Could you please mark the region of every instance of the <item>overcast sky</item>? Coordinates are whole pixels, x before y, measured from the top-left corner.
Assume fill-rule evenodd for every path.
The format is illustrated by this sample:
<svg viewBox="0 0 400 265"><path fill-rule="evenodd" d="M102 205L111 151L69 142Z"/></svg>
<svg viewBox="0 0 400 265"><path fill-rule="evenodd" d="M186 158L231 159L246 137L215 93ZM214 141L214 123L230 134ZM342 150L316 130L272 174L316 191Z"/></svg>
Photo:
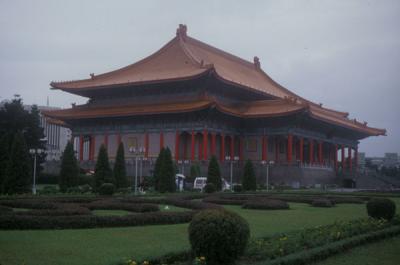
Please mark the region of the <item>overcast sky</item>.
<svg viewBox="0 0 400 265"><path fill-rule="evenodd" d="M45 105L47 96L52 106L69 107L72 102L83 103L87 100L64 92L49 90L49 83L53 80L66 80L88 78L90 73L98 74L128 65L154 52L175 36L177 26L181 23L188 25L188 35L251 61L254 55L259 56L263 70L279 83L301 96L313 101L338 110L350 112L350 117L369 122L370 126L387 129L388 137L371 137L361 141L360 149L370 156L381 155L385 152L400 152L400 1L378 0L374 1L324 0L306 1L165 1L78 1L0 0L0 100L9 99L15 94L20 94L27 104Z"/></svg>

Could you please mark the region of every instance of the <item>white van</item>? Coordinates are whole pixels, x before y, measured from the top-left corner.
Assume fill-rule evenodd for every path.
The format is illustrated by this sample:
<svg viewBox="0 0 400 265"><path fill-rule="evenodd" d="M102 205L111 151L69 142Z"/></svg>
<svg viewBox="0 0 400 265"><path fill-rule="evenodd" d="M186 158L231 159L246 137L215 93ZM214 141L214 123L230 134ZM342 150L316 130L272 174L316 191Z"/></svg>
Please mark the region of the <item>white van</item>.
<svg viewBox="0 0 400 265"><path fill-rule="evenodd" d="M198 189L203 190L204 187L207 183L207 178L203 177L198 177L194 179L193 189Z"/></svg>
<svg viewBox="0 0 400 265"><path fill-rule="evenodd" d="M203 190L204 187L207 183L207 178L205 177L198 177L194 179L193 189L198 189ZM230 190L230 184L223 178L221 178L222 182L222 190Z"/></svg>

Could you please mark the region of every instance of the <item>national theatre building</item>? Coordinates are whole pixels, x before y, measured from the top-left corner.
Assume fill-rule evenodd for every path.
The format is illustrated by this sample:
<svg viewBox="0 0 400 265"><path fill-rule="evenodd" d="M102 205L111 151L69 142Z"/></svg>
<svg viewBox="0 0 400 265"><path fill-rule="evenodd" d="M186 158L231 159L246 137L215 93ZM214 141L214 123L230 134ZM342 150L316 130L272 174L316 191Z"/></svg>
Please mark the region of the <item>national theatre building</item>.
<svg viewBox="0 0 400 265"><path fill-rule="evenodd" d="M326 108L321 104L314 103L290 91L277 83L262 70L258 56L251 62L247 61L188 36L186 25L179 25L174 38L153 54L135 63L114 71L102 74L91 74L89 79L51 83L52 88L89 98L86 104L73 106L69 109L49 111L44 114L50 118L63 121L72 131L77 155L82 167L93 168L100 145L105 144L111 160L115 157L117 146L121 141L124 145L128 162L134 155L128 152L129 147L143 148L143 175L150 174L161 147L169 147L180 170L187 174L191 163L200 163L205 177L209 159L215 155L220 162L223 177L228 178L230 163L233 163L235 182L239 178L244 160L250 159L254 162L259 183L264 183L266 165L270 166L270 183L297 186L330 183L335 181L336 172L340 171L348 175L356 173L359 140L372 136L385 135L386 130L369 127L366 122L349 119L349 113Z"/></svg>

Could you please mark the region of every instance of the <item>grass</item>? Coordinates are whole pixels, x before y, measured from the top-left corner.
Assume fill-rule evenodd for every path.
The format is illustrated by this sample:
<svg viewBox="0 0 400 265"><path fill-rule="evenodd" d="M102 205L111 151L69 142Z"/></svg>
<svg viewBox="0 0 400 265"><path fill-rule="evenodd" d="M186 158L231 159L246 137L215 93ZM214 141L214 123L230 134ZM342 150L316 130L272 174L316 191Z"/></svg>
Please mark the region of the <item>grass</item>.
<svg viewBox="0 0 400 265"><path fill-rule="evenodd" d="M0 231L0 264L15 265L25 264L34 265L48 265L52 264L65 265L83 264L88 265L111 265L128 258L143 259L162 255L171 252L181 251L189 248L187 233L188 224L181 224L177 225L161 225L134 227L93 229L65 230ZM367 216L364 204L340 204L332 208L321 208L311 207L306 204L290 203L291 210L277 210L271 211L242 209L238 206L227 206L225 207L240 214L249 222L252 237L259 237L302 228L333 223L336 220L348 220ZM395 199L399 210L400 199ZM170 206L170 210L181 210L174 207Z"/></svg>
<svg viewBox="0 0 400 265"><path fill-rule="evenodd" d="M315 264L313 265L377 265L375 264L384 265L395 265L399 264L400 260L400 237L394 237L396 238L391 238L381 241L358 247L345 252L341 254L337 255Z"/></svg>
<svg viewBox="0 0 400 265"><path fill-rule="evenodd" d="M128 211L122 210L93 210L91 211L94 215L101 216L124 216L130 214L132 214L133 213Z"/></svg>

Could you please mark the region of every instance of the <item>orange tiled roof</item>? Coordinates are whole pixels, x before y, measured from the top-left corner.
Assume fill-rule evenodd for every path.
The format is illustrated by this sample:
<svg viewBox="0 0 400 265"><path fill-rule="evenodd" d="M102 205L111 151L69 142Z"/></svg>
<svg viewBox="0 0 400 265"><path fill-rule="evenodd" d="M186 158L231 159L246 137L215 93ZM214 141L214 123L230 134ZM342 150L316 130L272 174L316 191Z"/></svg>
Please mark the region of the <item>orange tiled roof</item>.
<svg viewBox="0 0 400 265"><path fill-rule="evenodd" d="M301 105L307 105L311 117L364 132L370 135L384 135L386 130L370 128L364 124L347 119L348 113L325 108L298 96L274 81L261 68L257 56L252 63L187 36L185 25L180 25L174 38L158 51L144 59L126 67L110 72L98 75L92 75L90 79L62 82L52 82L51 87L78 94L82 91L96 89L108 89L112 87L124 85L163 82L190 79L201 75L210 72L223 81L271 96L277 99L294 101ZM220 109L233 115L245 116L249 117L259 115L263 116L284 114L283 109L287 113L298 110L296 106L289 106L271 107L279 103L265 102L265 106L261 103L240 106L247 109L247 113L238 113L236 109L225 106L219 105ZM135 113L139 114L140 110L133 107L113 107L109 109L84 108L80 110L80 117L88 117L95 114L120 116ZM170 107L154 105L151 110L154 113L165 111L169 109L173 112L178 108L183 111L199 107L200 102L185 106L173 103ZM70 109L72 110L53 111L53 114L66 115L70 112L76 113L79 109ZM148 114L148 109L142 111Z"/></svg>
<svg viewBox="0 0 400 265"><path fill-rule="evenodd" d="M206 98L198 101L144 105L133 105L99 106L95 107L88 105L84 105L78 106L68 109L48 111L42 112L48 117L54 119L67 121L69 120L116 117L126 117L138 115L164 114L169 113L182 113L214 107L220 111L227 114L243 118L256 118L286 116L294 113L307 112L313 118L354 130L370 135L384 135L387 131L369 127L362 123L343 117L339 114L333 115L329 112L315 106L290 99L264 100L250 102L238 105L230 105L224 104L212 98Z"/></svg>

